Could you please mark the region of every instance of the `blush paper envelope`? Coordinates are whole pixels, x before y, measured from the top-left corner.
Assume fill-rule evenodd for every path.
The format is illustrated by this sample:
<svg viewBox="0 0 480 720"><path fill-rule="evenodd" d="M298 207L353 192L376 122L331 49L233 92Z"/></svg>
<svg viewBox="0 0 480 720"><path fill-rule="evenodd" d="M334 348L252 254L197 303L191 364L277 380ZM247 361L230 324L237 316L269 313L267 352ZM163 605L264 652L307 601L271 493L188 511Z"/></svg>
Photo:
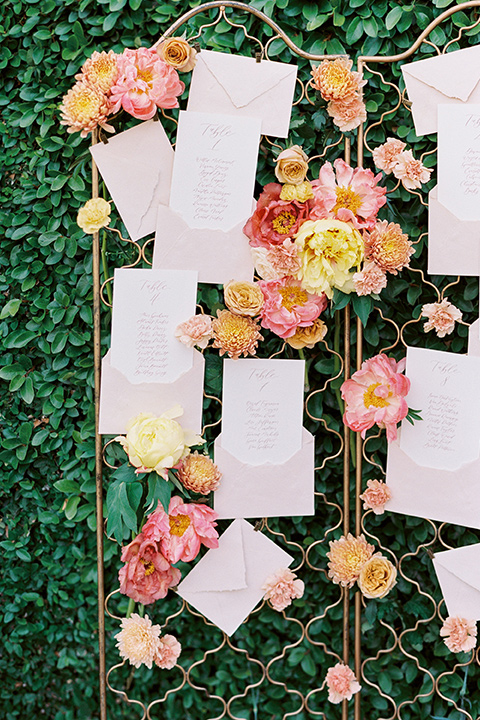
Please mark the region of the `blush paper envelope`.
<svg viewBox="0 0 480 720"><path fill-rule="evenodd" d="M409 98L412 103L412 111L416 133L419 136L437 132L437 106L441 104L480 103L480 44L472 47L425 59L401 66Z"/></svg>
<svg viewBox="0 0 480 720"><path fill-rule="evenodd" d="M480 620L480 543L449 550L435 553L433 563L444 598L449 616L458 616L476 621Z"/></svg>
<svg viewBox="0 0 480 720"><path fill-rule="evenodd" d="M293 558L265 535L255 530L251 524L242 519L236 519L219 539L219 548L209 550L178 586L179 595L229 636L233 634L263 597L264 593L262 587L268 576L281 568L286 568L293 562Z"/></svg>
<svg viewBox="0 0 480 720"><path fill-rule="evenodd" d="M480 320L477 320L473 323L472 323L469 329L468 340L468 355L480 356Z"/></svg>
<svg viewBox="0 0 480 720"><path fill-rule="evenodd" d="M428 273L434 275L449 275L478 276L480 272L479 268L480 260L480 221L462 221L437 200L437 186L429 192L428 217Z"/></svg>
<svg viewBox="0 0 480 720"><path fill-rule="evenodd" d="M172 383L147 383L133 384L118 370L111 365L109 350L102 360L101 377L99 427L99 434L114 434L125 433L128 421L140 413L152 413L157 417L179 403L184 411L179 421L183 427L196 433L201 433L202 423L204 368L205 363L203 354L195 350L193 357L193 367Z"/></svg>
<svg viewBox="0 0 480 720"><path fill-rule="evenodd" d="M198 271L198 282L226 285L231 279L253 281L254 268L248 239L243 233L244 222L227 231L190 228L180 216L168 207L160 206L158 210L153 260L153 269L181 269Z"/></svg>
<svg viewBox="0 0 480 720"><path fill-rule="evenodd" d="M214 508L220 518L247 518L315 515L314 498L314 478L315 446L314 437L303 427L302 436L302 447L287 461L279 465L270 463L259 465L247 465L223 448L221 444L222 434L216 439L214 452L215 462L223 474L220 486L214 493Z"/></svg>
<svg viewBox="0 0 480 720"><path fill-rule="evenodd" d="M160 121L150 120L109 138L107 144L99 143L89 148L94 160L132 240L136 241L155 231L156 223L157 209L160 204L168 205L173 166L174 151Z"/></svg>
<svg viewBox="0 0 480 720"><path fill-rule="evenodd" d="M211 112L212 108L219 113L262 118L261 134L285 138L288 134L297 73L297 69L295 65L264 60L258 63L255 58L211 51L203 50L197 56L197 62L193 71L187 107L187 111Z"/></svg>

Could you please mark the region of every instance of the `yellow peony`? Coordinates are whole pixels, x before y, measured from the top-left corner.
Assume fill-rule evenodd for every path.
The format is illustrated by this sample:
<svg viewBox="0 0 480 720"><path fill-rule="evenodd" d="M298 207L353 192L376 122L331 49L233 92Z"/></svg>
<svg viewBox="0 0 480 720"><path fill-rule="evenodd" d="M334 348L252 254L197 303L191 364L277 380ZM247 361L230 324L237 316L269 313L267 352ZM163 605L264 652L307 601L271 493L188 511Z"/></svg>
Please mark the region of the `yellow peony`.
<svg viewBox="0 0 480 720"><path fill-rule="evenodd" d="M330 299L333 294L333 287L350 293L352 287L350 270L356 268L362 260L364 255L364 244L360 232L341 220L321 220L304 222L295 236L301 267L297 274L297 278L308 292L319 294L324 291Z"/></svg>
<svg viewBox="0 0 480 720"><path fill-rule="evenodd" d="M287 184L283 185L280 195L280 199L284 201L289 202L296 200L303 203L310 199L312 199L314 196L310 182L305 181L296 185L292 184Z"/></svg>
<svg viewBox="0 0 480 720"><path fill-rule="evenodd" d="M96 232L101 228L109 225L111 208L110 203L102 198L91 198L79 211L77 217L77 223L82 230L87 234L92 234Z"/></svg>
<svg viewBox="0 0 480 720"><path fill-rule="evenodd" d="M367 598L384 598L396 583L396 579L397 571L394 565L386 558L380 555L375 555L368 560L362 567L358 580L358 585L363 595Z"/></svg>

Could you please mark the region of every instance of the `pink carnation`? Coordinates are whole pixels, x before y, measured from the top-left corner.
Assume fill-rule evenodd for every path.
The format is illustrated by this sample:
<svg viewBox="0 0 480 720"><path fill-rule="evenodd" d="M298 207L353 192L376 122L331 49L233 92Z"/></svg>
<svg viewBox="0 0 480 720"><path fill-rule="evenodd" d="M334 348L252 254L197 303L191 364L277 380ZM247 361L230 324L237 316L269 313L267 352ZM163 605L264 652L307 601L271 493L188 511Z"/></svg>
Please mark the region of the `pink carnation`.
<svg viewBox="0 0 480 720"><path fill-rule="evenodd" d="M158 548L157 543L146 538L143 531L128 545L122 549L121 561L126 564L119 570L120 592L136 601L145 605L153 603L157 599L164 598L167 594L169 587L177 585L181 577L180 571L172 567Z"/></svg>
<svg viewBox="0 0 480 720"><path fill-rule="evenodd" d="M383 514L385 509L384 506L391 498L391 493L387 485L383 482L376 479L369 479L367 482L367 489L360 495L360 499L363 500L364 506L363 504L364 509L372 509L375 515Z"/></svg>
<svg viewBox="0 0 480 720"><path fill-rule="evenodd" d="M334 163L334 167L328 162L323 165L319 174L319 179L311 183L316 202L310 214L310 219L319 219L334 218L351 224L356 228L373 228L379 210L386 202L385 194L386 188L376 186L382 174L374 175L371 170L359 168L353 169L341 159L337 159Z"/></svg>
<svg viewBox="0 0 480 720"><path fill-rule="evenodd" d="M413 189L420 188L422 184L429 181L432 170L425 167L421 161L414 158L411 150L400 153L398 157L393 169L393 173L396 178L401 180L403 186L407 189Z"/></svg>
<svg viewBox="0 0 480 720"><path fill-rule="evenodd" d="M178 495L171 498L167 515L160 502L156 511L149 515L143 529L143 535L152 541L158 541L162 552L171 564L181 560L187 562L194 560L198 553L202 544L209 548L218 548L218 534L215 529L218 514L206 505L198 503L186 504Z"/></svg>
<svg viewBox="0 0 480 720"><path fill-rule="evenodd" d="M354 373L350 379L345 381L341 387L342 397L345 401L344 423L352 430L361 432L361 436L365 437L366 430L376 425L386 429L388 442L395 440L397 436L397 424L408 414L408 407L405 398L410 389L410 380L401 374L405 366L405 358L398 363L392 358L380 354L363 362L361 369Z"/></svg>
<svg viewBox="0 0 480 720"><path fill-rule="evenodd" d="M258 199L256 208L252 216L247 222L243 229L244 234L249 238L251 247L264 247L268 248L272 245L282 245L287 238L291 238L297 231L303 221L307 219L310 206L310 200L304 203L294 200L289 202L280 200L282 185L275 183L268 183Z"/></svg>
<svg viewBox="0 0 480 720"><path fill-rule="evenodd" d="M348 100L335 100L328 103L327 108L327 112L333 119L334 124L338 126L341 132L347 132L353 130L366 121L367 117L365 104L358 96Z"/></svg>
<svg viewBox="0 0 480 720"><path fill-rule="evenodd" d="M181 653L181 645L174 636L167 634L158 639L154 661L157 666L161 668L170 670L177 665L177 660Z"/></svg>
<svg viewBox="0 0 480 720"><path fill-rule="evenodd" d="M344 700L350 700L354 694L360 691L361 687L357 680L353 671L346 665L342 663L338 663L327 671L326 679L326 683L328 690L328 700L334 704L338 704Z"/></svg>
<svg viewBox="0 0 480 720"><path fill-rule="evenodd" d="M456 653L463 652L467 652L475 648L477 641L477 629L475 621L457 617L448 617L444 622L440 632L440 636L445 638L444 643L450 651Z"/></svg>
<svg viewBox="0 0 480 720"><path fill-rule="evenodd" d="M200 314L192 317L178 326L175 331L175 337L184 344L189 347L193 347L196 345L202 349L206 348L210 340L213 336L213 331L212 324L213 318L208 315Z"/></svg>
<svg viewBox="0 0 480 720"><path fill-rule="evenodd" d="M356 293L360 296L374 294L379 294L387 285L387 278L386 274L379 266L372 262L366 262L362 270L353 274L353 282Z"/></svg>
<svg viewBox="0 0 480 720"><path fill-rule="evenodd" d="M462 320L462 312L445 298L440 302L429 304L425 304L422 308L422 317L426 317L427 321L424 325L424 331L427 332L434 329L438 337L442 338L451 333L454 329L456 322Z"/></svg>
<svg viewBox="0 0 480 720"><path fill-rule="evenodd" d="M398 157L403 151L407 144L396 138L388 138L386 142L376 148L373 152L373 160L376 167L388 174L392 173L397 161Z"/></svg>
<svg viewBox="0 0 480 720"><path fill-rule="evenodd" d="M127 49L118 57L118 65L119 75L115 85L111 89L110 102L114 105L113 112L118 112L121 107L134 117L144 120L150 119L155 115L157 107L164 108L178 108L177 96L182 95L185 85L179 79L177 71L171 66L161 60L155 51L147 48L142 47L135 50Z"/></svg>
<svg viewBox="0 0 480 720"><path fill-rule="evenodd" d="M264 598L271 601L272 608L280 612L290 605L293 599L302 598L304 591L304 582L298 578L292 571L286 568L281 568L268 577L261 589L265 592Z"/></svg>
<svg viewBox="0 0 480 720"><path fill-rule="evenodd" d="M308 327L318 318L320 314L326 307L328 302L325 294L318 295L309 293L303 289L299 281L290 277L274 281L259 281L259 285L264 295L265 301L261 313L261 323L262 327L272 330L275 334L284 339L294 335L298 327Z"/></svg>
<svg viewBox="0 0 480 720"><path fill-rule="evenodd" d="M297 246L294 240L290 239L286 239L281 245L271 245L268 249L265 247L252 247L251 250L253 260L256 271L261 278L268 281L281 279L287 276L295 276L301 268L301 262L299 258Z"/></svg>

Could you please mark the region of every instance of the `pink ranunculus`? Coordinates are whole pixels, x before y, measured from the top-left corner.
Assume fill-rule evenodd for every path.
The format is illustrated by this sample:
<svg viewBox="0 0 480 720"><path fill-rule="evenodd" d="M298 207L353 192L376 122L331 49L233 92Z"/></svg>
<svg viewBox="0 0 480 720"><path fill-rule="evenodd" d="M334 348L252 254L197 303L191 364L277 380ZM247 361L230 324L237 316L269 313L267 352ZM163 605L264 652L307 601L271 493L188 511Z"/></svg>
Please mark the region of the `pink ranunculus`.
<svg viewBox="0 0 480 720"><path fill-rule="evenodd" d="M304 591L304 582L298 578L292 571L286 568L281 568L267 578L261 589L265 592L264 598L270 601L273 609L280 612L290 605L293 599L302 598Z"/></svg>
<svg viewBox="0 0 480 720"><path fill-rule="evenodd" d="M142 531L147 538L160 543L160 549L170 563L175 563L181 560L187 562L194 560L198 553L202 544L209 548L218 548L218 533L215 529L218 514L206 505L198 503L184 503L182 498L178 496L173 496L170 501L167 515L160 503L157 508L147 519Z"/></svg>
<svg viewBox="0 0 480 720"><path fill-rule="evenodd" d="M161 60L155 51L147 48L142 47L135 50L127 49L118 57L119 76L111 91L110 101L114 107L112 112L117 112L122 108L134 117L144 120L150 119L155 115L157 107L164 108L178 108L178 96L182 94L185 86L180 80L177 71L171 66Z"/></svg>
<svg viewBox="0 0 480 720"><path fill-rule="evenodd" d="M374 149L372 154L374 163L376 167L388 174L392 173L399 155L402 153L406 146L404 142L397 138L388 138L386 142Z"/></svg>
<svg viewBox="0 0 480 720"><path fill-rule="evenodd" d="M329 692L328 699L332 704L337 704L345 700L350 700L354 694L360 691L361 687L357 680L353 671L346 665L342 663L338 663L327 671L326 680L326 684Z"/></svg>
<svg viewBox="0 0 480 720"><path fill-rule="evenodd" d="M373 262L366 262L362 270L353 274L353 282L356 293L360 296L374 294L379 294L387 285L387 277L385 272L377 265Z"/></svg>
<svg viewBox="0 0 480 720"><path fill-rule="evenodd" d="M377 186L382 174L374 175L371 170L359 168L353 169L341 159L336 159L333 166L328 162L323 165L319 174L319 179L311 183L313 192L315 197L314 206L310 213L310 220L334 218L351 224L357 229L374 227L379 209L386 203L385 193L387 188Z"/></svg>
<svg viewBox="0 0 480 720"><path fill-rule="evenodd" d="M167 634L160 637L157 644L156 653L154 659L155 664L162 669L171 669L177 665L177 660L181 653L181 645L174 636Z"/></svg>
<svg viewBox="0 0 480 720"><path fill-rule="evenodd" d="M202 349L206 348L213 335L212 321L213 319L210 315L198 314L177 326L174 334L177 339L188 347L193 347L196 345Z"/></svg>
<svg viewBox="0 0 480 720"><path fill-rule="evenodd" d="M327 112L332 118L335 125L337 125L341 132L348 132L360 126L367 118L365 103L358 96L348 100L335 100L328 103L327 108Z"/></svg>
<svg viewBox="0 0 480 720"><path fill-rule="evenodd" d="M299 280L290 277L274 281L258 281L264 295L265 301L261 313L261 323L262 327L269 329L282 338L288 338L295 334L297 327L309 327L319 316L326 307L328 302L325 294L318 295L310 293L303 289Z"/></svg>
<svg viewBox="0 0 480 720"><path fill-rule="evenodd" d="M380 354L363 362L361 369L354 373L350 379L345 381L341 388L341 393L345 403L344 423L351 429L358 432L364 437L367 430L375 425L386 430L388 442L395 440L397 436L397 424L408 414L408 407L405 398L410 389L410 380L401 374L405 366L405 359L397 363L393 358Z"/></svg>
<svg viewBox="0 0 480 720"><path fill-rule="evenodd" d="M244 227L243 232L249 239L251 247L269 247L273 245L281 245L287 238L291 238L297 231L302 222L307 219L311 201L303 203L295 200L289 202L280 200L282 185L275 183L268 183L259 197L255 211Z"/></svg>
<svg viewBox="0 0 480 720"><path fill-rule="evenodd" d="M359 496L363 503L364 509L372 509L375 515L383 514L385 509L385 505L391 498L391 493L386 483L376 479L369 479L367 482L367 489Z"/></svg>
<svg viewBox="0 0 480 720"><path fill-rule="evenodd" d="M451 333L454 329L456 322L462 320L462 312L445 298L441 302L426 304L422 307L422 312L421 316L427 318L427 322L423 325L425 333L431 330L434 329L438 337L442 338Z"/></svg>
<svg viewBox="0 0 480 720"><path fill-rule="evenodd" d="M393 169L393 173L396 178L401 180L404 187L409 190L420 188L422 184L429 181L432 170L425 167L421 161L414 158L412 151L404 151L398 155Z"/></svg>
<svg viewBox="0 0 480 720"><path fill-rule="evenodd" d="M182 575L178 569L171 567L170 563L159 550L157 543L146 538L143 531L128 545L122 549L121 561L126 564L119 570L120 592L136 601L146 605L166 596L169 587L177 585Z"/></svg>
<svg viewBox="0 0 480 720"><path fill-rule="evenodd" d="M445 620L440 631L440 636L444 638L444 643L450 651L456 653L463 652L467 652L475 648L477 641L477 629L475 621L455 616L451 616Z"/></svg>

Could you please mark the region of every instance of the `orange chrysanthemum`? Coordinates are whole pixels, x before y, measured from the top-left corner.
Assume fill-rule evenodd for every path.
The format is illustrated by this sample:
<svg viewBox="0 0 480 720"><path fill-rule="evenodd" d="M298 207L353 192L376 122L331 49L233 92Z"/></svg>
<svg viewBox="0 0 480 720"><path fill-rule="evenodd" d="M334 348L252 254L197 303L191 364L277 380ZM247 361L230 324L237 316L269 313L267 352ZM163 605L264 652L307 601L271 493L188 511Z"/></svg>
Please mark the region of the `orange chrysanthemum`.
<svg viewBox="0 0 480 720"><path fill-rule="evenodd" d="M186 457L178 471L178 478L183 485L188 489L201 494L206 495L210 492L217 489L222 475L217 467L207 455L200 454L196 451Z"/></svg>
<svg viewBox="0 0 480 720"><path fill-rule="evenodd" d="M313 87L319 91L323 99L327 101L350 100L354 99L359 90L365 83L358 72L351 71L352 64L352 60L344 58L338 58L334 60L325 60L311 71L313 78Z"/></svg>
<svg viewBox="0 0 480 720"><path fill-rule="evenodd" d="M102 91L85 80L80 80L74 85L64 97L60 108L62 120L60 124L68 126L67 132L71 133L76 132L80 132L82 137L86 137L89 133L98 126L110 132L114 132L114 128L106 124L106 119L112 109L108 100Z"/></svg>
<svg viewBox="0 0 480 720"><path fill-rule="evenodd" d="M220 349L220 355L227 353L230 358L237 359L242 355L255 355L257 344L264 337L260 334L258 323L253 319L249 317L237 315L227 310L217 311L217 318L214 319L212 324L214 336L214 340L213 347Z"/></svg>
<svg viewBox="0 0 480 720"><path fill-rule="evenodd" d="M376 263L383 271L396 275L398 271L408 267L410 256L415 252L411 242L398 224L388 222L384 220L377 223L370 234L365 233L364 237L366 258Z"/></svg>
<svg viewBox="0 0 480 720"><path fill-rule="evenodd" d="M104 93L108 93L115 83L118 77L117 56L111 49L108 53L104 51L100 53L95 51L82 67L81 74L76 75L76 79L80 80L84 79Z"/></svg>
<svg viewBox="0 0 480 720"><path fill-rule="evenodd" d="M352 587L355 582L358 578L363 565L371 558L375 548L367 542L363 535L356 537L349 533L347 537L343 536L338 540L330 541L330 550L327 554L329 561L328 566L329 568L328 575L335 584L339 584L345 587Z"/></svg>

